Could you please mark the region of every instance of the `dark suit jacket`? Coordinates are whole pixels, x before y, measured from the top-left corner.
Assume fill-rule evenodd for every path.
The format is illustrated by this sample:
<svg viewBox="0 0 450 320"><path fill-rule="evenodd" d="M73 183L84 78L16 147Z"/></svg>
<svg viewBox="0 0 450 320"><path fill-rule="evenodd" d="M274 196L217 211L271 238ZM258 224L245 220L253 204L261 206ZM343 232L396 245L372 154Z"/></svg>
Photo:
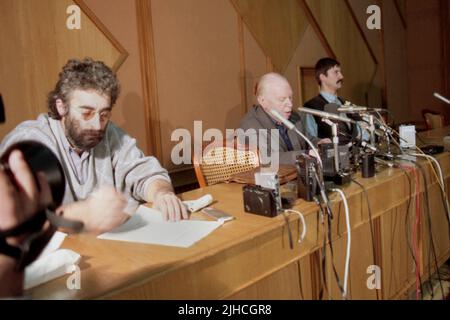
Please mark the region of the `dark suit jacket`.
<svg viewBox="0 0 450 320"><path fill-rule="evenodd" d="M267 142L267 150L261 150L262 145L257 144L261 151L270 156L274 150L274 148L270 134L270 129L274 129L277 130L274 120L265 112L261 106L253 106L241 120L240 124L240 128L244 130L255 129L258 139L260 138ZM295 164L296 156L305 152L306 144L304 140L297 133L292 130L288 130L288 135L293 147L293 151L288 151L288 147L280 135L278 140L279 148L279 164ZM297 112L293 111L289 120L294 123L297 129L306 135L300 116ZM312 143L317 143L318 139L313 139ZM262 133L263 137L259 137Z"/></svg>
<svg viewBox="0 0 450 320"><path fill-rule="evenodd" d="M339 144L341 145L349 143L353 137L357 136L357 128L353 124L350 129L345 122L337 121L338 125L338 130ZM318 138L322 139L324 138L328 138L332 139L332 128L327 124L322 121L320 117L314 116L318 129ZM325 105L329 103L323 96L319 94L319 95L306 102L304 105L305 108L315 109L320 111L324 111ZM338 98L344 105L345 100L339 97ZM351 118L353 116L347 115Z"/></svg>

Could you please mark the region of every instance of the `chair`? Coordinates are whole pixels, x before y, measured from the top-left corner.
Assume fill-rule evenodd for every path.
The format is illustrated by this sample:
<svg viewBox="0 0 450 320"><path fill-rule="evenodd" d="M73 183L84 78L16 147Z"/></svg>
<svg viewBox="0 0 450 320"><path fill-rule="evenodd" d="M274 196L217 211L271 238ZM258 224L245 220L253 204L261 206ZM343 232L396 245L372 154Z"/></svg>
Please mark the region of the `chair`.
<svg viewBox="0 0 450 320"><path fill-rule="evenodd" d="M424 109L423 111L422 109L422 116L424 117L427 127L428 130L444 127L444 116L441 114L437 112L428 109Z"/></svg>
<svg viewBox="0 0 450 320"><path fill-rule="evenodd" d="M239 144L236 138L234 138L208 144L202 150L202 155L194 154L194 167L197 179L201 188L203 187L215 184L229 180L231 176L238 173L248 171L259 166L259 156L257 150L250 150L248 146Z"/></svg>

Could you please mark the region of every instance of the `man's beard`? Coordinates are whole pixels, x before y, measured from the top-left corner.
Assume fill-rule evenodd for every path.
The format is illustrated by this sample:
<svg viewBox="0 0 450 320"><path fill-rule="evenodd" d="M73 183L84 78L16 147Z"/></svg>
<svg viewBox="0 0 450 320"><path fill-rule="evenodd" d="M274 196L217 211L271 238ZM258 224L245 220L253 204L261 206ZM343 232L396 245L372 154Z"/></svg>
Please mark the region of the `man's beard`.
<svg viewBox="0 0 450 320"><path fill-rule="evenodd" d="M105 130L80 130L80 122L73 118L68 115L64 120L65 128L65 133L68 140L73 147L82 151L86 151L94 147L99 144L102 140L105 134Z"/></svg>

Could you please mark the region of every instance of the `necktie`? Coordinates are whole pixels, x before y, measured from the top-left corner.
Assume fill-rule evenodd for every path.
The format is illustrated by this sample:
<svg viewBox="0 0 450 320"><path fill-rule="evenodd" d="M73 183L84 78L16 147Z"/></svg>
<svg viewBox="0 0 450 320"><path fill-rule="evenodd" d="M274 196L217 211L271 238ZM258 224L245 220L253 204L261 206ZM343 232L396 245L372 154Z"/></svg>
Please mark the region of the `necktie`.
<svg viewBox="0 0 450 320"><path fill-rule="evenodd" d="M280 124L276 124L276 126L280 134L280 135L287 147L288 151L293 151L293 147L287 132L287 128L284 125Z"/></svg>

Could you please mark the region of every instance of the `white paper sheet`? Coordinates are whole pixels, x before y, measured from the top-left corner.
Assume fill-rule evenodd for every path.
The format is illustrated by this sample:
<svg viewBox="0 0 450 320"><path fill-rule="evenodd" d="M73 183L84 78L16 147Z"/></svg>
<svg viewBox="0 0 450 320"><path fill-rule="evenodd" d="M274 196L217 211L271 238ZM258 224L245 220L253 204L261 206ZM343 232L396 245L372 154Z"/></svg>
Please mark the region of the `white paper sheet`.
<svg viewBox="0 0 450 320"><path fill-rule="evenodd" d="M65 239L67 235L68 234L58 231L56 231L53 235L49 242L43 250L39 257L38 258L44 257L45 256L55 251L60 248L61 245Z"/></svg>
<svg viewBox="0 0 450 320"><path fill-rule="evenodd" d="M223 224L224 222L214 221L183 220L176 222L172 222L164 221L162 215L159 211L144 206L140 206L130 219L123 225L112 231L98 236L99 239L102 239L162 245L181 247L188 247L192 245L196 242L205 237L214 230Z"/></svg>
<svg viewBox="0 0 450 320"><path fill-rule="evenodd" d="M59 249L50 253L49 253L35 261L25 268L24 289L28 289L62 276L70 272L71 268L79 262L81 257L79 254L71 250L65 249Z"/></svg>
<svg viewBox="0 0 450 320"><path fill-rule="evenodd" d="M57 231L55 233L40 255L35 261L25 268L24 287L26 290L64 275L75 265L77 265L80 260L81 256L77 253L71 250L65 249L59 249L67 234Z"/></svg>

